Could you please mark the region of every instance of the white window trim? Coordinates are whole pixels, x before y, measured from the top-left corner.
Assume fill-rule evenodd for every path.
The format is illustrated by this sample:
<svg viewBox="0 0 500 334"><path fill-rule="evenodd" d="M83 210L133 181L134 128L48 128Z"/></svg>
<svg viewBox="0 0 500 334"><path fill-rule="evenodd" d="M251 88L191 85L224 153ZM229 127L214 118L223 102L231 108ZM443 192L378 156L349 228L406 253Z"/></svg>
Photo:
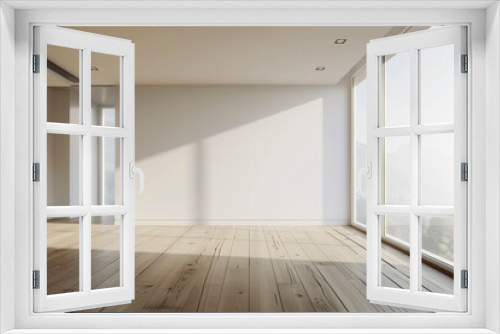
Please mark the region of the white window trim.
<svg viewBox="0 0 500 334"><path fill-rule="evenodd" d="M497 220L485 223L486 213L492 218L498 218L500 211L496 208L500 193L498 187L499 175L485 176L484 169L497 172L499 156L498 117L499 59L498 50L485 49L485 41L490 48L499 48L498 31L485 32L486 11L482 9L417 9L407 10L314 8L313 4L302 3L302 8L274 10L261 3L246 9L147 9L143 11L120 9L110 11L97 9L27 10L16 12L16 73L15 119L16 141L15 250L11 242L7 245L13 252L0 252L2 264L15 255L15 333L39 332L25 329L60 329L63 333L76 332L71 329L94 329L85 332L105 332L98 329L137 328L141 323L143 330L128 330L129 333L144 333L146 328L154 329L171 328L160 332L177 332L174 328L185 328L197 332L211 328L213 332L235 332L234 328L253 328L252 332L277 332L281 329L296 329L295 332L338 332L350 329L349 333L391 332L398 333L411 332L407 328L420 328L422 333L450 332L445 328L462 328L464 333L491 333L486 326L496 331L498 327L498 272L500 268L498 258L499 234L491 233L486 238L486 231L498 232ZM474 227L474 233L469 229L472 245L469 249L470 286L469 291L469 311L464 314L445 313L433 314L210 314L100 314L32 314L31 265L30 258L32 235L32 191L29 177L32 152L32 120L30 59L33 24L84 25L198 25L217 26L247 25L251 26L268 25L398 25L402 22L406 25L465 24L470 27L469 43L470 67L469 124L471 161L470 186L472 198L469 220ZM489 22L497 29L500 25L496 6L490 12ZM372 1L369 8L388 6L384 1ZM485 212L486 190L491 197L490 210ZM494 252L488 256L488 276L484 260L486 250ZM1 285L2 299L9 286ZM2 302L2 317L9 304ZM98 6L98 2L89 1L86 6ZM488 135L483 128L488 125L492 132ZM1 93L10 92L3 84ZM448 2L447 7L460 2ZM486 112L486 106L491 107L492 112ZM485 72L485 64L489 65L489 71ZM353 323L360 330L352 330ZM150 2L144 0L144 8ZM490 290L485 294L486 284Z"/></svg>
<svg viewBox="0 0 500 334"><path fill-rule="evenodd" d="M351 225L365 232L366 232L366 226L356 220L356 203L357 181L356 158L356 97L355 92L356 86L356 82L355 78L364 72L366 78L366 58L365 56L364 61L365 64L361 65L358 63L359 68L355 68L351 75L351 90L350 88L351 97L351 165Z"/></svg>

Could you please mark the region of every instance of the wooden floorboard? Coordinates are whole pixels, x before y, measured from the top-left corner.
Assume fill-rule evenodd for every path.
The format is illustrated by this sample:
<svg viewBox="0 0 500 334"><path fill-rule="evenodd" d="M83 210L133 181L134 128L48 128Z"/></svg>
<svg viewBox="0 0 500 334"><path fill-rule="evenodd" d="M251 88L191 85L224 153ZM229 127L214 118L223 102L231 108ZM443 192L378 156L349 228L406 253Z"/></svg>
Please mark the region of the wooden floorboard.
<svg viewBox="0 0 500 334"><path fill-rule="evenodd" d="M249 290L250 266L250 255L249 226L237 226L234 240L228 264L224 282L222 288L218 312L248 312L250 304Z"/></svg>
<svg viewBox="0 0 500 334"><path fill-rule="evenodd" d="M321 266L327 262L322 261L309 252L305 246L310 246L312 245L304 233L297 233L297 229L294 225L294 228L280 227L279 234L285 233L286 237L289 241L284 243L289 257L290 257L303 283L310 300L312 301L314 309L318 312L346 312L347 310L345 306L320 270ZM289 229L286 234L284 228Z"/></svg>
<svg viewBox="0 0 500 334"><path fill-rule="evenodd" d="M211 236L217 233L218 228L207 228L203 226L197 226L190 230L181 238L160 258L156 262L158 265L148 267L148 273L143 273L138 279L139 283L148 283L156 286L155 293L146 303L142 308L142 312L178 312L182 306L193 280L201 269L202 265L203 255L209 244Z"/></svg>
<svg viewBox="0 0 500 334"><path fill-rule="evenodd" d="M413 310L370 303L366 298L366 235L348 226L136 226L136 296L132 303L83 311L82 312L341 312L418 312ZM78 291L78 234L78 224L58 222L48 224L48 286L51 293ZM92 225L92 287L97 288L119 285L119 238L119 227L111 225ZM382 281L385 287L406 288L409 282L408 256L387 245L382 245ZM453 279L430 267L424 265L423 290L428 291L450 293L452 289Z"/></svg>
<svg viewBox="0 0 500 334"><path fill-rule="evenodd" d="M315 312L314 307L306 292L303 284L291 260L288 256L280 237L273 226L264 226L265 234L271 261L274 269L275 279L278 289L283 307L284 312Z"/></svg>
<svg viewBox="0 0 500 334"><path fill-rule="evenodd" d="M236 226L224 226L223 230L220 237L221 245L219 250L214 255L213 262L204 281L203 291L197 302L197 309L185 310L187 312L217 312L219 306L221 294L227 272L228 264L230 258L236 231Z"/></svg>
<svg viewBox="0 0 500 334"><path fill-rule="evenodd" d="M275 278L274 269L272 265L270 256L263 228L262 226L250 226L250 237L252 241L250 244L250 285L249 289L250 293L250 299L249 312L284 312Z"/></svg>

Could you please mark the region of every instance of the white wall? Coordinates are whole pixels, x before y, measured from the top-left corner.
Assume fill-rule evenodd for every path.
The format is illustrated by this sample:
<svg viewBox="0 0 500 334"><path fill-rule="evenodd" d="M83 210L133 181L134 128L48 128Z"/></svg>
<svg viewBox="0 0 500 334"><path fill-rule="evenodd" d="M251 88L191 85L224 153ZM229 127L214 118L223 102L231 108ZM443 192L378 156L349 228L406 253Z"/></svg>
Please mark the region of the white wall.
<svg viewBox="0 0 500 334"><path fill-rule="evenodd" d="M217 85L197 86L138 86L136 93L136 148L137 164L146 172L146 192L136 196L136 219L142 224L347 224L350 218L349 195L350 137L350 86L347 78L336 86L221 86ZM68 154L70 143L64 135L56 141L49 135L48 146L48 194L48 205L69 205L69 190L78 192L77 184L70 186L71 175L78 176L77 169L70 173L71 160ZM53 122L69 122L71 102L68 88L50 88L48 111ZM101 203L104 173L96 173L101 167L101 142L94 141L93 146L93 204ZM94 117L99 120L100 108L93 102ZM106 189L114 191L114 186L107 184Z"/></svg>
<svg viewBox="0 0 500 334"><path fill-rule="evenodd" d="M499 64L500 48L500 9L499 4L495 3L486 10L486 27L487 35L485 43L486 51L486 87L485 94L487 123L485 128L487 139L485 143L486 150L485 173L487 180L484 185L486 191L485 212L487 221L495 223L486 224L486 243L489 250L488 255L496 265L487 265L485 270L486 302L486 327L495 332L500 332L500 283L500 256L500 247L499 242L500 228L498 223L500 219L500 175L498 169L500 161L499 148L500 144L499 121L500 97L498 93L500 89L500 68Z"/></svg>
<svg viewBox="0 0 500 334"><path fill-rule="evenodd" d="M14 102L15 88L14 72L15 64L15 13L13 9L4 3L0 3L0 121L0 274L0 332L3 333L14 328L15 317L14 310L15 303L14 288L15 284L14 241L15 214L15 193L18 188L15 182L15 153L14 149L15 135L15 106Z"/></svg>
<svg viewBox="0 0 500 334"><path fill-rule="evenodd" d="M350 217L350 110L350 90L349 77L336 86L140 86L136 87L136 165L146 172L145 192L140 196L136 193L136 218L138 223L149 224L348 224Z"/></svg>

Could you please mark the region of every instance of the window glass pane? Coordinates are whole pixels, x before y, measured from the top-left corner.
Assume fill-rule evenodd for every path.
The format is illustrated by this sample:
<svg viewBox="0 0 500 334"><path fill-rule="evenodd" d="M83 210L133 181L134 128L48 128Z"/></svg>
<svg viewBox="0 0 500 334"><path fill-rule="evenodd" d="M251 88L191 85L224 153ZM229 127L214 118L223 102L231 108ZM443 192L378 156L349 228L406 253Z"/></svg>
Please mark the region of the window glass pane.
<svg viewBox="0 0 500 334"><path fill-rule="evenodd" d="M366 125L367 117L367 89L366 78L359 83L354 87L355 97L355 138L356 142L355 155L356 164L355 169L357 174L363 168L367 167L367 123ZM356 178L355 182L360 182L355 189L360 189L360 191L356 191L356 221L366 226L366 189L367 173L361 173L358 179Z"/></svg>
<svg viewBox="0 0 500 334"><path fill-rule="evenodd" d="M420 118L422 124L451 123L454 121L454 45L446 45L437 47L423 49L419 51L420 59Z"/></svg>
<svg viewBox="0 0 500 334"><path fill-rule="evenodd" d="M393 215L389 216L386 216L385 227L385 232L386 236L390 237L398 241L406 244L410 244L410 235L409 216L400 216Z"/></svg>
<svg viewBox="0 0 500 334"><path fill-rule="evenodd" d="M408 254L404 253L390 245L384 244L380 239L381 253L380 266L381 270L380 285L386 287L405 289L409 289L409 275L410 259ZM409 222L409 216L407 215L402 216L390 215L378 217L380 220L381 236L384 236L384 220L386 235L408 242L410 233Z"/></svg>
<svg viewBox="0 0 500 334"><path fill-rule="evenodd" d="M452 267L454 256L454 221L453 217L420 217L422 248L423 254L427 255ZM422 267L422 283L421 290L439 293L453 294L453 273L450 269L449 275L443 275L437 272L437 270L425 264L423 260Z"/></svg>
<svg viewBox="0 0 500 334"><path fill-rule="evenodd" d="M79 267L80 261L80 241L79 241L81 217L66 217L62 218L47 218L47 294L51 295L56 294L80 291L80 281L79 277L80 273Z"/></svg>
<svg viewBox="0 0 500 334"><path fill-rule="evenodd" d="M382 57L384 80L385 95L383 98L385 108L385 112L383 116L382 126L388 127L405 126L409 126L410 122L410 53L408 51Z"/></svg>
<svg viewBox="0 0 500 334"><path fill-rule="evenodd" d="M92 104L91 111L91 124L97 126L120 127L120 84L121 80L120 61L120 57L116 56L92 52L91 57L92 68L91 75L92 84L91 91L91 100Z"/></svg>
<svg viewBox="0 0 500 334"><path fill-rule="evenodd" d="M80 160L80 136L56 134L47 134L47 206L70 206L81 205L80 171L81 167Z"/></svg>
<svg viewBox="0 0 500 334"><path fill-rule="evenodd" d="M409 136L397 136L397 137L380 138L382 152L385 152L385 166L381 168L385 181L385 189L382 190L385 192L385 205L410 205L410 140Z"/></svg>
<svg viewBox="0 0 500 334"><path fill-rule="evenodd" d="M454 133L447 133L445 134L420 135L420 152L421 160L420 165L421 187L420 204L432 206L454 206L454 176Z"/></svg>
<svg viewBox="0 0 500 334"><path fill-rule="evenodd" d="M121 241L120 230L121 223L120 216L93 216L91 222L91 272L91 289L97 289L120 287L120 239Z"/></svg>
<svg viewBox="0 0 500 334"><path fill-rule="evenodd" d="M121 157L121 139L117 138L103 137L92 137L91 146L92 144L92 166L91 170L92 176L92 205L121 205L121 167L120 163Z"/></svg>
<svg viewBox="0 0 500 334"><path fill-rule="evenodd" d="M453 217L421 217L422 227L422 249L432 255L443 259L453 264L454 252L454 223Z"/></svg>
<svg viewBox="0 0 500 334"><path fill-rule="evenodd" d="M80 50L50 45L47 45L47 122L63 123L80 124L79 92Z"/></svg>

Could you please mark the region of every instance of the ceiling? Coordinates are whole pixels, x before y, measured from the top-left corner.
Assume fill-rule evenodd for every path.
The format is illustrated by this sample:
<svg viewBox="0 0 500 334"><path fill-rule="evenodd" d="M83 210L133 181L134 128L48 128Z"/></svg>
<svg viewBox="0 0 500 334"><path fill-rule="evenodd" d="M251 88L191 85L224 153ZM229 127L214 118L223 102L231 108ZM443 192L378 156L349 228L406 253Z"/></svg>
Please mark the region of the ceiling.
<svg viewBox="0 0 500 334"><path fill-rule="evenodd" d="M365 55L366 45L370 40L394 34L402 29L387 27L322 27L70 27L74 29L131 40L136 46L136 84L141 85L190 84L291 84L335 84L347 74ZM113 85L118 83L118 71L116 57L92 53L92 65L99 70L91 72L93 84L104 85ZM71 56L69 52L51 52L49 59L72 74L78 77L78 58ZM334 43L337 38L347 38L346 44L338 45ZM326 67L324 71L315 71L318 66Z"/></svg>

